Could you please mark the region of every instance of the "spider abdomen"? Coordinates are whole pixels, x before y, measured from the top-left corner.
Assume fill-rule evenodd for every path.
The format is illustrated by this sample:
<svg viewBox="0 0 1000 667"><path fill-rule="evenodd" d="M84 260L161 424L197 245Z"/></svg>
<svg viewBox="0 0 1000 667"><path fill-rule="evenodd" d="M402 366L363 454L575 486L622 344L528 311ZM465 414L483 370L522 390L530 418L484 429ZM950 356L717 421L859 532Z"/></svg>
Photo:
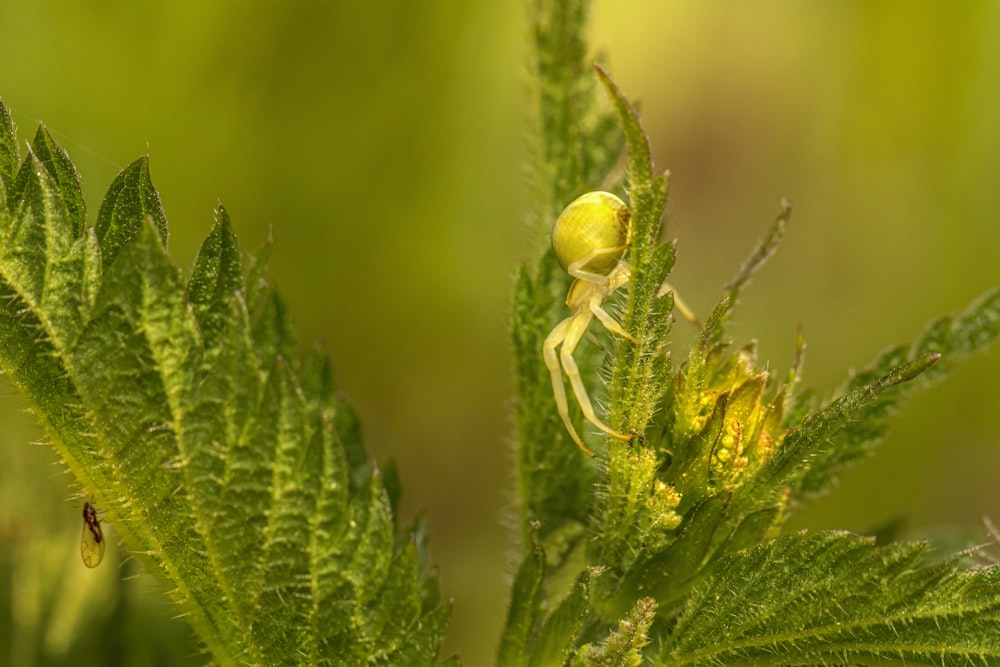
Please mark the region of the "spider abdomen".
<svg viewBox="0 0 1000 667"><path fill-rule="evenodd" d="M618 264L628 243L630 212L625 203L612 193L595 191L582 195L568 204L556 221L553 230L552 243L558 262L565 271L569 272L571 265L600 250L608 251L597 254L579 268L584 271L607 276Z"/></svg>

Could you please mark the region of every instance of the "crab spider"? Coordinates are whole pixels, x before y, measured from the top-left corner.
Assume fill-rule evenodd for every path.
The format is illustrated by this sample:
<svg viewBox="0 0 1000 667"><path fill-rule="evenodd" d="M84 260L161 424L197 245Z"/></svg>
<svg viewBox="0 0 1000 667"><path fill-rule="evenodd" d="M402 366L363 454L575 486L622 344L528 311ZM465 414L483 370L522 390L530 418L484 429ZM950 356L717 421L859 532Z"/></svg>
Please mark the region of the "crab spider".
<svg viewBox="0 0 1000 667"><path fill-rule="evenodd" d="M597 191L582 195L569 204L557 219L553 229L552 242L556 257L562 268L574 279L567 296L565 304L573 311L571 315L556 325L543 344L543 356L551 376L558 413L576 444L590 457L595 453L586 447L572 424L562 374L566 375L585 418L609 436L626 440L631 437L616 431L602 422L596 415L573 356L576 347L595 317L611 332L638 343L603 307L603 302L616 290L630 281L630 271L622 257L630 242L630 211L623 201L611 193Z"/></svg>

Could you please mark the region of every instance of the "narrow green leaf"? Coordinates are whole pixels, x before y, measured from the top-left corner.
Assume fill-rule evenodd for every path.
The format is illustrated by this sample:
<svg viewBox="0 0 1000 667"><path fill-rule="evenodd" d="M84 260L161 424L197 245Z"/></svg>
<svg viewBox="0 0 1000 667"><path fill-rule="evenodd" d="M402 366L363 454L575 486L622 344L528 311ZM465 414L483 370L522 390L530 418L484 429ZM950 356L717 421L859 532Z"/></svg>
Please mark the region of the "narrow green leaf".
<svg viewBox="0 0 1000 667"><path fill-rule="evenodd" d="M393 515L397 514L402 494L402 486L398 468L394 459L391 458L380 466L379 470L384 488L385 488Z"/></svg>
<svg viewBox="0 0 1000 667"><path fill-rule="evenodd" d="M43 124L38 129L32 144L33 151L42 165L51 176L54 183L54 190L62 201L68 214L73 231L73 238L82 235L85 226L86 210L81 188L79 175L66 152L54 141Z"/></svg>
<svg viewBox="0 0 1000 667"><path fill-rule="evenodd" d="M450 622L451 609L450 605L437 607L421 618L419 624L411 628L412 632L400 643L393 652L386 656L383 665L425 665L434 664ZM443 665L459 666L460 662L456 656L442 662ZM335 660L330 662L331 666L337 664Z"/></svg>
<svg viewBox="0 0 1000 667"><path fill-rule="evenodd" d="M104 266L109 266L127 243L139 235L146 217L150 217L162 243L167 244L167 221L161 205L159 196L152 184L149 173L149 158L145 156L135 161L121 171L108 189L99 211L95 227Z"/></svg>
<svg viewBox="0 0 1000 667"><path fill-rule="evenodd" d="M643 131L636 111L602 66L595 63L594 67L601 82L606 90L619 118L619 124L624 134L629 158L630 179L635 183L647 183L653 180L651 154L648 139ZM653 240L645 237L650 230L641 225L634 231L641 235L637 242L641 245L649 246ZM652 224L659 226L657 222Z"/></svg>
<svg viewBox="0 0 1000 667"><path fill-rule="evenodd" d="M541 587L545 574L545 554L540 544L534 540L532 550L526 555L517 572L511 591L511 598L506 623L499 643L496 664L500 667L523 665L528 652L535 625L542 593Z"/></svg>
<svg viewBox="0 0 1000 667"><path fill-rule="evenodd" d="M590 586L590 578L599 574L599 570L586 569L578 576L571 591L548 617L542 627L527 664L539 667L564 664L573 651L574 643L583 626L589 604Z"/></svg>
<svg viewBox="0 0 1000 667"><path fill-rule="evenodd" d="M620 592L614 600L614 606L610 606L602 613L605 618L624 615L633 601L643 596L650 596L656 599L662 614L672 615L693 584L703 575L702 567L711 554L712 545L720 541L718 534L728 518L727 509L730 499L727 494L710 497L687 512L685 522L681 527L679 536L669 547L647 555L643 554L629 571L623 575Z"/></svg>
<svg viewBox="0 0 1000 667"><path fill-rule="evenodd" d="M938 565L921 567L919 562L928 545L908 542L876 548L870 540L846 533L826 532L786 536L724 558L710 578L696 588L660 656L661 664L671 666L731 664L779 665L796 664L968 664L1000 659L1000 570L966 570L954 559Z"/></svg>
<svg viewBox="0 0 1000 667"><path fill-rule="evenodd" d="M5 104L0 98L0 205L5 205L7 200L7 194L14 182L19 166L20 161L16 135L16 127Z"/></svg>
<svg viewBox="0 0 1000 667"><path fill-rule="evenodd" d="M931 326L912 344L911 357L934 353L941 354L943 363L933 369L925 379L927 383L941 379L954 364L992 344L1000 335L1000 288L995 288L983 294L975 300L962 312L956 316L943 318Z"/></svg>
<svg viewBox="0 0 1000 667"><path fill-rule="evenodd" d="M348 469L348 482L351 495L358 493L363 487L372 467L368 460L361 437L360 424L356 414L350 406L342 402L338 402L334 417L334 427L338 444L343 447L345 459Z"/></svg>
<svg viewBox="0 0 1000 667"><path fill-rule="evenodd" d="M269 259L272 242L270 238L259 249L248 266L246 282L246 298L251 327L251 337L261 368L269 368L277 357L296 358L298 351L298 344L283 302L278 293L273 281L268 276Z"/></svg>
<svg viewBox="0 0 1000 667"><path fill-rule="evenodd" d="M724 327L743 290L757 271L765 264L776 251L784 235L791 212L791 202L783 198L777 217L766 237L760 241L742 265L739 271L723 289L726 294L727 309L721 317L718 325L712 329L714 338L713 343L721 340Z"/></svg>
<svg viewBox="0 0 1000 667"><path fill-rule="evenodd" d="M674 261L674 248L672 244L658 245L662 227L662 217L668 194L666 175L654 177L648 140L640 124L636 111L608 75L599 65L595 65L598 77L605 89L618 116L628 150L628 188L631 213L630 246L627 252L632 278L622 319L623 327L639 340L638 345L624 339L618 342L609 385L609 417L611 426L624 433L642 434L658 409L667 387L670 368L667 347L672 301L668 293L660 293Z"/></svg>
<svg viewBox="0 0 1000 667"><path fill-rule="evenodd" d="M19 172L18 199L11 216L0 216L0 258L8 280L26 302L39 309L46 332L57 341L65 341L79 329L91 306L96 293L97 254L90 237L81 236L61 194L59 185L34 153L30 152Z"/></svg>
<svg viewBox="0 0 1000 667"><path fill-rule="evenodd" d="M600 185L621 155L621 137L610 115L598 109L587 59L588 49L584 33L589 5L586 0L534 0L533 5L533 40L537 59L532 63L537 84L534 109L537 116L538 137L535 181L542 191L540 217L547 224L552 224L559 210L577 196Z"/></svg>
<svg viewBox="0 0 1000 667"><path fill-rule="evenodd" d="M875 381L854 390L811 415L798 427L789 433L773 457L767 461L759 476L759 486L746 485L742 488L778 488L790 476L809 469L808 463L828 455L823 453L832 449L833 442L831 436L841 430L845 425L858 420L867 411L878 405L881 397L901 383L911 380L925 371L939 360L939 354L930 354L899 365Z"/></svg>
<svg viewBox="0 0 1000 667"><path fill-rule="evenodd" d="M914 381L893 385L880 385L877 397L872 395L832 434L828 446L811 458L809 469L804 471L798 484L802 492L808 495L820 494L830 488L837 472L872 452L885 435L890 418L901 403L914 392L928 387L940 380L960 361L992 344L1000 335L1000 289L993 289L983 294L957 316L940 318L929 325L921 335L909 348L897 347L885 351L868 367L854 376L846 385L846 392L855 392L896 366L918 363L919 359L937 355L941 358Z"/></svg>
<svg viewBox="0 0 1000 667"><path fill-rule="evenodd" d="M188 299L192 306L206 347L214 347L230 316L230 304L236 292L243 288L243 270L239 248L226 211L221 205L216 208L216 224L200 248L188 287Z"/></svg>
<svg viewBox="0 0 1000 667"><path fill-rule="evenodd" d="M731 302L736 302L739 294L748 283L752 277L776 251L780 242L784 235L791 212L791 203L787 200L782 200L779 212L767 236L759 242L751 254L744 262L736 276L723 288Z"/></svg>

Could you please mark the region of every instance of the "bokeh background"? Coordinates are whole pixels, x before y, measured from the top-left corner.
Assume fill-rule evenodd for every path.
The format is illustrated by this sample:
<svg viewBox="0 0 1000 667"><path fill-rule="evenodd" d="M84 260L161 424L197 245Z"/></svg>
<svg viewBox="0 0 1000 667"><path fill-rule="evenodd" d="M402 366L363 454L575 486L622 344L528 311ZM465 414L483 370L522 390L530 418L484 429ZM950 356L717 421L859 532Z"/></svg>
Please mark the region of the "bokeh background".
<svg viewBox="0 0 1000 667"><path fill-rule="evenodd" d="M506 311L512 271L518 261L537 256L536 234L525 227L528 25L521 3L393 2L15 2L0 2L0 92L27 140L42 119L80 168L91 220L115 172L146 151L171 227L170 251L189 268L217 201L224 202L247 249L274 235L273 271L303 342L322 339L332 352L340 388L361 414L368 447L378 459L396 458L402 474L404 519L426 510L444 594L455 598L453 630L447 645L470 665L489 664L504 612L509 559L511 380ZM640 103L659 166L672 170L667 232L681 247L672 281L698 312L710 311L723 285L773 219L782 195L796 202L784 246L747 291L733 331L742 341L754 337L777 373L787 370L800 322L808 342L805 383L828 395L852 368L862 368L883 346L912 339L934 316L960 308L1000 279L1000 4L988 2L702 2L639 0L595 3L591 33L619 84ZM119 583L136 568L112 548L103 567L88 572L79 560L79 504L58 465L15 391L3 384L0 423L0 665L117 664L139 645L147 655L128 664L194 664L185 626L172 622L156 583L142 577ZM1000 517L1000 351L965 363L950 379L908 404L878 456L843 477L840 490L795 519L796 526L866 530L898 517L918 536L951 526L982 534L981 515ZM677 325L679 352L691 336Z"/></svg>

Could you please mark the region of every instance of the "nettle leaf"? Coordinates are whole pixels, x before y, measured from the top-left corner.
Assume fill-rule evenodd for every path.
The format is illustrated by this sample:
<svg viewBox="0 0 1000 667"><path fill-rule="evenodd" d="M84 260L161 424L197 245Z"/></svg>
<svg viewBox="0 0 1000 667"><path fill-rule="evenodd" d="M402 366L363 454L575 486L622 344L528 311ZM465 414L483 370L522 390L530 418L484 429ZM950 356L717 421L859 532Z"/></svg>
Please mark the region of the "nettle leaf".
<svg viewBox="0 0 1000 667"><path fill-rule="evenodd" d="M7 197L0 211L0 362L13 383L24 392L65 464L123 539L125 546L167 584L172 597L218 665L309 665L432 664L448 623L449 609L438 602L436 581L423 579L425 527L400 532L380 472L367 461L351 410L336 398L327 355L314 352L302 363L282 303L266 276L266 247L246 268L227 214L221 206L187 283L166 254L166 221L144 157L125 168L110 187L93 229L87 228L76 169L42 126L16 173L8 156L18 154L7 110L0 105L0 178Z"/></svg>
<svg viewBox="0 0 1000 667"><path fill-rule="evenodd" d="M609 417L611 426L623 433L642 434L650 422L669 386L670 366L666 340L670 330L670 312L673 302L670 292L662 289L674 261L675 251L673 244L659 244L662 227L662 217L668 194L666 174L654 175L649 144L634 108L602 68L595 65L598 76L618 116L627 143L629 199L631 210L631 243L626 256L632 275L622 320L623 328L637 338L639 345L623 339L619 340L613 362L609 392ZM627 449L627 445L619 443L612 446L612 464Z"/></svg>
<svg viewBox="0 0 1000 667"><path fill-rule="evenodd" d="M105 266L111 264L122 247L138 235L147 218L154 226L164 246L167 239L167 221L157 193L150 180L148 158L143 158L135 161L119 173L106 193L97 218L95 229Z"/></svg>
<svg viewBox="0 0 1000 667"><path fill-rule="evenodd" d="M514 580L507 620L498 648L496 665L529 665L541 667L564 664L574 652L576 640L586 620L589 604L591 579L600 574L599 568L589 568L580 573L569 592L548 615L542 613L545 599L546 557L543 545L535 532L532 543L533 548L524 558Z"/></svg>
<svg viewBox="0 0 1000 667"><path fill-rule="evenodd" d="M788 535L724 558L709 578L692 591L686 608L659 655L659 664L675 666L738 664L771 665L858 664L980 665L1000 658L1000 568L968 569L956 557L935 565L920 565L929 545L922 543L899 543L877 548L873 540L842 532Z"/></svg>
<svg viewBox="0 0 1000 667"><path fill-rule="evenodd" d="M852 377L843 390L844 396L857 395L864 387L878 384L883 389L852 414L849 420L841 419L836 430L821 447L811 453L809 466L800 468L795 484L803 495L821 494L829 489L839 471L870 454L885 436L891 418L904 400L916 392L927 388L944 378L956 363L975 353L983 350L1000 337L1000 287L984 293L958 315L942 317L929 324L921 335L909 347L897 346L882 352L869 366ZM932 357L940 359L906 382L887 385L878 378L890 376L894 368L903 368ZM824 409L824 413L842 402L843 398Z"/></svg>
<svg viewBox="0 0 1000 667"><path fill-rule="evenodd" d="M530 545L535 521L549 558L559 564L578 543L590 513L588 507L597 475L595 462L581 456L558 416L549 373L542 359L543 341L557 323L569 314L565 302L571 281L558 264L548 242L552 226L560 211L575 197L600 187L621 154L623 143L612 113L598 106L595 81L586 60L588 49L583 29L589 4L586 0L535 0L531 6L535 60L530 65L539 84L533 103L535 126L533 177L537 204L532 212L534 225L546 245L538 260L519 269L514 290L511 327L515 360L518 497L523 544ZM586 343L578 348L575 357L587 382L598 373L605 356L597 346ZM577 406L572 405L573 420L581 419ZM595 398L602 395L599 385L593 387Z"/></svg>
<svg viewBox="0 0 1000 667"><path fill-rule="evenodd" d="M542 599L542 586L546 568L544 549L533 533L532 548L523 559L513 582L506 624L498 648L497 665L520 665L537 630L537 622Z"/></svg>
<svg viewBox="0 0 1000 667"><path fill-rule="evenodd" d="M19 165L19 154L14 123L6 106L0 101L0 184L4 185L0 193L0 203L6 204L6 188L14 181Z"/></svg>

